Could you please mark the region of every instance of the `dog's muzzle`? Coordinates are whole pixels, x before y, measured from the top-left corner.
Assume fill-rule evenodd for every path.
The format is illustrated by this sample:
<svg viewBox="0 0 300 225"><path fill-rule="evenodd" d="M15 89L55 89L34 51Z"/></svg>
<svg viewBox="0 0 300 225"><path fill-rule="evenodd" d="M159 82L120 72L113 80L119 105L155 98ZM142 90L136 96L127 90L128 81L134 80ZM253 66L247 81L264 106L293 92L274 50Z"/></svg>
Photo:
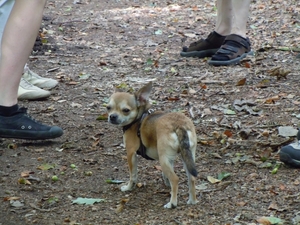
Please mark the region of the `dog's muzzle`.
<svg viewBox="0 0 300 225"><path fill-rule="evenodd" d="M109 115L109 122L113 124L119 124L118 119L118 115L116 114L113 114Z"/></svg>

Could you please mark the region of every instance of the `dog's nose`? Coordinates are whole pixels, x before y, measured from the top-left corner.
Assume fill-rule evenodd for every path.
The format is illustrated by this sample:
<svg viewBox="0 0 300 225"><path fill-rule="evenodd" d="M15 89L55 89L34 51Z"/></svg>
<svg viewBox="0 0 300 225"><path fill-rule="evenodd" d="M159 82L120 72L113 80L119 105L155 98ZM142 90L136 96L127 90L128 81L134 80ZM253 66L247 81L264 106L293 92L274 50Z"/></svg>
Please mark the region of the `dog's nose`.
<svg viewBox="0 0 300 225"><path fill-rule="evenodd" d="M110 117L110 121L112 122L116 122L118 116L116 115L118 114L111 114Z"/></svg>

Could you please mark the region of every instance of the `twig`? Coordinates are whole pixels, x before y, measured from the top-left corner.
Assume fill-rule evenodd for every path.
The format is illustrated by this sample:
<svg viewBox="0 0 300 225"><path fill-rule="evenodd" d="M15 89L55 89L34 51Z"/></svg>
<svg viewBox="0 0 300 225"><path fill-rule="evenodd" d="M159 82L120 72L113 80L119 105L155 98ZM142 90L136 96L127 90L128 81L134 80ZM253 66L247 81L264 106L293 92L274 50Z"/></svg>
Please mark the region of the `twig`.
<svg viewBox="0 0 300 225"><path fill-rule="evenodd" d="M57 67L47 70L47 74L49 72L52 72L57 70L61 67Z"/></svg>
<svg viewBox="0 0 300 225"><path fill-rule="evenodd" d="M194 120L195 116L193 112L193 107L190 107L189 111L191 118L193 118Z"/></svg>
<svg viewBox="0 0 300 225"><path fill-rule="evenodd" d="M175 219L174 220L177 224L181 225L184 224L179 221Z"/></svg>

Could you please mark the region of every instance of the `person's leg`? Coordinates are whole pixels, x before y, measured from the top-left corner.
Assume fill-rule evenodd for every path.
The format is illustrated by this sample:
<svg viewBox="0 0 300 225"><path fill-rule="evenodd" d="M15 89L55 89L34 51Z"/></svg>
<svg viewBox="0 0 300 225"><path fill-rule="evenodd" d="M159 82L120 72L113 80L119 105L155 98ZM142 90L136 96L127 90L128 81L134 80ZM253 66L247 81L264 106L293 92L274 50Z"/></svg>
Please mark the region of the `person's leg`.
<svg viewBox="0 0 300 225"><path fill-rule="evenodd" d="M251 45L249 40L246 36L246 27L249 14L250 0L231 0L231 8L227 6L228 21L230 20L229 17L231 17L231 25L229 26L224 25L221 20L219 24L219 32L223 32L227 35L222 46L220 48L212 57L208 63L212 65L220 66L221 65L228 65L237 64L245 57L251 52ZM223 2L222 4L226 4L226 1L219 0ZM227 30L230 28L229 35ZM223 16L224 20L227 16Z"/></svg>
<svg viewBox="0 0 300 225"><path fill-rule="evenodd" d="M10 14L11 10L13 7L15 0L8 0L0 2L0 44L2 40L2 38L3 32L8 18ZM1 53L0 55L1 57Z"/></svg>
<svg viewBox="0 0 300 225"><path fill-rule="evenodd" d="M183 57L197 57L201 58L210 57L216 53L223 43L227 35L229 35L231 30L232 14L232 7L231 0L216 0L217 11L217 15L216 22L215 31L211 32L206 39L201 39L197 41L190 44L189 47L184 46L180 55Z"/></svg>
<svg viewBox="0 0 300 225"><path fill-rule="evenodd" d="M232 0L217 0L216 7L217 5L217 15L215 31L219 34L223 36L227 36L227 35L231 34L232 21L233 17L233 9Z"/></svg>
<svg viewBox="0 0 300 225"><path fill-rule="evenodd" d="M29 117L26 113L26 109L20 108L17 105L18 91L20 81L25 65L35 41L36 37L42 18L43 11L46 0L32 0L28 1L18 0L15 3L6 24L3 35L1 45L0 70L0 137L7 137L31 139L44 139L53 138L61 136L63 132L61 128L54 126L52 127L40 124ZM19 38L21 34L23 38Z"/></svg>
<svg viewBox="0 0 300 225"><path fill-rule="evenodd" d="M231 30L230 34L235 34L240 36L244 38L246 38L246 34L247 30L246 28L249 15L249 11L250 5L251 0L232 0L232 14L233 18L232 21Z"/></svg>
<svg viewBox="0 0 300 225"><path fill-rule="evenodd" d="M0 68L0 105L11 106L17 104L17 94L20 81L24 68L33 46L41 23L43 10L46 0L33 0L29 1L16 1L10 15L3 33L1 49ZM21 34L23 38L19 38Z"/></svg>
<svg viewBox="0 0 300 225"><path fill-rule="evenodd" d="M242 37L246 38L246 31L247 33L246 26L249 15L250 0L218 0L217 3L217 18L215 31L221 35L226 36L233 34L239 35Z"/></svg>
<svg viewBox="0 0 300 225"><path fill-rule="evenodd" d="M23 75L21 79L21 80L18 91L18 99L21 100L32 100L44 98L48 97L51 93L48 91L41 89L42 88L50 89L55 87L58 83L56 80L49 78L45 78L41 77L29 69L27 65L25 65ZM5 26L12 9L15 2L15 0L4 0L0 1L0 44L2 39L2 38ZM0 58L1 56L1 50L0 52Z"/></svg>

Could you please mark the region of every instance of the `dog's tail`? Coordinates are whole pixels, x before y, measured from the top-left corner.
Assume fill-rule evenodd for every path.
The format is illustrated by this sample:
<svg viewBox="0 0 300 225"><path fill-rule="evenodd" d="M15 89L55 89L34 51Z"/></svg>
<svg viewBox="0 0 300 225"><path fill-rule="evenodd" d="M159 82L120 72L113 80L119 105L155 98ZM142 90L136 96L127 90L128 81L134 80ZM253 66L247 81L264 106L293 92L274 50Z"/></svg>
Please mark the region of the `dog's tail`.
<svg viewBox="0 0 300 225"><path fill-rule="evenodd" d="M195 163L190 147L190 142L189 138L188 133L185 129L181 128L178 128L176 131L177 136L178 134L179 144L179 149L183 160L189 173L195 177L196 177L198 173L196 169Z"/></svg>

